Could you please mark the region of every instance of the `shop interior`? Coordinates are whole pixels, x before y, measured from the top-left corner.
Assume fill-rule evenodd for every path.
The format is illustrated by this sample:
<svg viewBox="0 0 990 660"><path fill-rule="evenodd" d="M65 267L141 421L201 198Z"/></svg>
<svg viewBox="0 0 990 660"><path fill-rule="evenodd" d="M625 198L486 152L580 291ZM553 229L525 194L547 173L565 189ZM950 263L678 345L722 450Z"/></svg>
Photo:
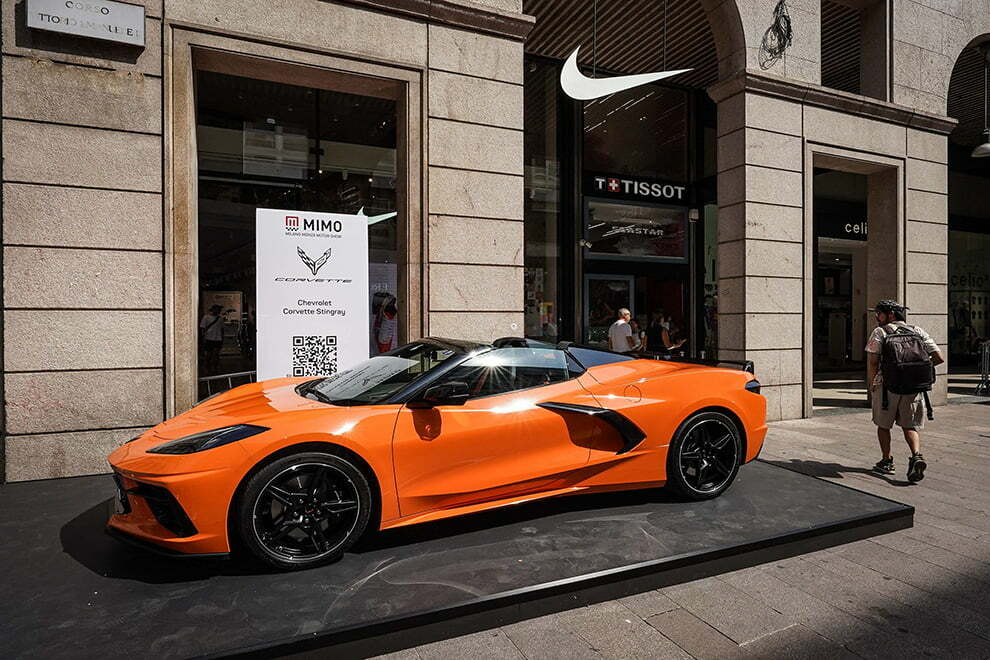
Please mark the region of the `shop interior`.
<svg viewBox="0 0 990 660"><path fill-rule="evenodd" d="M198 183L200 397L255 378L255 209L269 208L354 214L363 208L364 215L381 218L369 226L369 259L372 354L398 346L399 338L392 320L397 317L398 267L400 260L396 179L397 101L379 86L361 85L378 96L353 93L342 74L326 78L330 88L337 77L342 79L339 89L320 89L211 71L199 70L196 80ZM215 350L216 329L212 330L210 345L205 341L211 325L220 323L223 344ZM394 329L385 338L381 327Z"/></svg>
<svg viewBox="0 0 990 660"><path fill-rule="evenodd" d="M867 299L867 176L860 174L816 168L813 181L813 195L815 248L813 290L813 370L815 383L814 400L816 406L849 406L862 404L862 381L865 370L865 342L872 328L872 319L868 310L871 304Z"/></svg>
<svg viewBox="0 0 990 660"><path fill-rule="evenodd" d="M558 90L559 63L531 56L526 62L525 131L527 161L525 173L526 335L551 341L570 340L605 346L608 327L617 317L618 308L629 308L644 338L643 349L662 352L674 350L695 356L713 355L717 344L716 236L717 208L714 202L714 104L706 97L684 88L652 84L586 102L572 101Z"/></svg>

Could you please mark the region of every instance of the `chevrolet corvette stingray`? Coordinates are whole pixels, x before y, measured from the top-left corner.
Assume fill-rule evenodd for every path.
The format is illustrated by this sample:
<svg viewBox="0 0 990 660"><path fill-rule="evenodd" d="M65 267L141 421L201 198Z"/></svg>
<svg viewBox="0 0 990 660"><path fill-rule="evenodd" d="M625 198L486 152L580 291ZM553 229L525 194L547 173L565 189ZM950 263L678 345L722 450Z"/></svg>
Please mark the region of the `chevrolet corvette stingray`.
<svg viewBox="0 0 990 660"><path fill-rule="evenodd" d="M244 385L205 400L192 409L158 425L114 451L109 458L118 489L107 531L167 553L187 555L225 555L238 546L278 569L299 569L336 561L368 529L384 530L560 495L671 486L688 499L710 499L727 490L742 464L755 458L764 443L766 405L750 363L719 363L645 355L626 355L574 344L553 345L521 338L506 338L487 344L428 337L324 378L282 378Z"/></svg>

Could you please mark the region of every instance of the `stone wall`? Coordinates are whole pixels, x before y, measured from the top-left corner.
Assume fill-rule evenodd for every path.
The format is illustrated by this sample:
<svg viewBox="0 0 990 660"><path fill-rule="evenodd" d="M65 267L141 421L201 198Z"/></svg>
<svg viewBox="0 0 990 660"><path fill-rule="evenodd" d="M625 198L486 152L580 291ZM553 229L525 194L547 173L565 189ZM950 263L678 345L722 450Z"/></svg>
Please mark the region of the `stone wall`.
<svg viewBox="0 0 990 660"><path fill-rule="evenodd" d="M990 0L898 0L893 18L893 102L937 114L945 114L951 72L962 50L978 37L990 34Z"/></svg>
<svg viewBox="0 0 990 660"><path fill-rule="evenodd" d="M24 1L3 0L2 66L3 90L3 319L6 480L67 476L104 470L107 451L161 419L163 411L162 75L160 2L147 2L146 48L140 49L27 30L24 23Z"/></svg>
<svg viewBox="0 0 990 660"><path fill-rule="evenodd" d="M431 24L429 32L428 157L428 286L429 334L487 340L500 336L521 335L523 326L523 45L517 42Z"/></svg>
<svg viewBox="0 0 990 660"><path fill-rule="evenodd" d="M804 230L803 201L803 121L801 104L742 91L720 102L718 115L719 283L719 328L720 358L754 360L767 402L770 419L802 417Z"/></svg>

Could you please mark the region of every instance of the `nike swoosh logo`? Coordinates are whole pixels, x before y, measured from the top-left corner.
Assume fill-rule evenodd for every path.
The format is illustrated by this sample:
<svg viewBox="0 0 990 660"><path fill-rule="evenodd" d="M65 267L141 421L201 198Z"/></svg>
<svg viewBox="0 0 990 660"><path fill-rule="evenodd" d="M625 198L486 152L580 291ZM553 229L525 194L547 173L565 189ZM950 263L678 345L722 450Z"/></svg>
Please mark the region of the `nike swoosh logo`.
<svg viewBox="0 0 990 660"><path fill-rule="evenodd" d="M581 73L578 67L577 59L580 46L566 60L560 73L560 86L568 96L577 100L589 100L599 98L659 80L675 76L693 70L688 69L600 78L590 78Z"/></svg>

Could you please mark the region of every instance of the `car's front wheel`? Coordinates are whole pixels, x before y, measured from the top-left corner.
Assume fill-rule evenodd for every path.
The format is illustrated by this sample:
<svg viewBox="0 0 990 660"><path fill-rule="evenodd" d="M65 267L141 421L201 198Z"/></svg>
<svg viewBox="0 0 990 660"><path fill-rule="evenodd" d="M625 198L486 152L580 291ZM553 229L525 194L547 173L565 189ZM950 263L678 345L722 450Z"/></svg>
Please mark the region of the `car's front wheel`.
<svg viewBox="0 0 990 660"><path fill-rule="evenodd" d="M743 445L740 431L734 421L725 414L715 411L708 411L693 415L680 425L668 449L667 460L667 483L688 498L696 500L712 499L725 491L736 477L741 462Z"/></svg>
<svg viewBox="0 0 990 660"><path fill-rule="evenodd" d="M247 483L239 500L236 525L243 543L256 557L269 564L283 570L299 570L337 561L363 533L368 523L372 509L372 493L367 479L361 470L344 457L324 452L307 452L287 456L274 461L253 475Z"/></svg>

